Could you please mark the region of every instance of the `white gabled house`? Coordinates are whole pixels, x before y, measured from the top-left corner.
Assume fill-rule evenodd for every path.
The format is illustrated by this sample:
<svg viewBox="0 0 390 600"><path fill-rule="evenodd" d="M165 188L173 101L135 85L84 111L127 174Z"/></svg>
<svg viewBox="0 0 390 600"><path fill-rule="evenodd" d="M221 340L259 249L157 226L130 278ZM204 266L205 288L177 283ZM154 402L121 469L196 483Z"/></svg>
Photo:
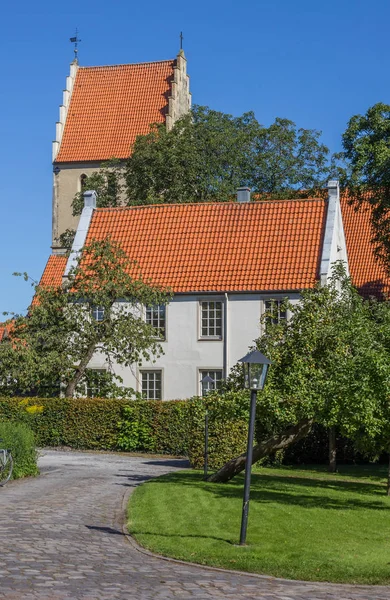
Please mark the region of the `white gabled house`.
<svg viewBox="0 0 390 600"><path fill-rule="evenodd" d="M301 291L326 282L335 261L344 260L348 270L351 249L358 288L376 293L381 290L375 287L379 280L386 281L382 267L375 261L369 239L364 260L356 260L357 251L367 241L370 231L368 213L354 211L345 200L340 201L338 181L329 181L327 198L260 201L251 201L249 189L240 189L237 201L221 203L178 204L96 209L95 192L85 192L85 205L70 256L51 255L40 283L61 284L83 244L109 236L120 244L130 258L138 262L144 280L173 291L173 298L167 307L144 307L144 318L162 332L163 355L154 362L130 369L117 368L126 385L134 388L150 399L186 398L202 393L201 379L207 374L216 382L225 377L261 333L260 318L272 303L280 306L286 297L293 303L299 301ZM97 354L88 367L104 370L107 366ZM279 308L278 319L289 317ZM344 215L348 226L344 232Z"/></svg>

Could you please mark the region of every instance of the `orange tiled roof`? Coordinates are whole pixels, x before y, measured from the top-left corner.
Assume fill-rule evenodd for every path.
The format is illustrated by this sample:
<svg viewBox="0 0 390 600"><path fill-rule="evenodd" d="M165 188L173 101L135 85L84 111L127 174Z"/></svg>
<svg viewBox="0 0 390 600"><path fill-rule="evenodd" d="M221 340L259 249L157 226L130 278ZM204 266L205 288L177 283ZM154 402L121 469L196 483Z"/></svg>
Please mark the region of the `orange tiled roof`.
<svg viewBox="0 0 390 600"><path fill-rule="evenodd" d="M132 146L137 136L148 133L150 124L164 122L167 111L175 60L157 62L97 67L80 67L77 72L59 152L55 162L98 161L113 158L127 158L130 154Z"/></svg>
<svg viewBox="0 0 390 600"><path fill-rule="evenodd" d="M372 296L381 297L385 294L390 295L390 279L383 266L376 258L371 240L373 236L373 232L370 220L370 205L363 205L356 211L356 205L351 206L348 202L348 195L342 195L341 200L341 205L346 241L349 266L352 280L354 284L362 295L366 297Z"/></svg>
<svg viewBox="0 0 390 600"><path fill-rule="evenodd" d="M147 206L106 209L97 209L93 215L86 242L111 236L113 240L119 242L130 258L138 261L144 280L159 286L171 288L175 292L247 291L264 290L292 290L313 287L318 279L318 271L326 213L326 201L319 199L306 200L276 201L243 204L233 203L207 203Z"/></svg>
<svg viewBox="0 0 390 600"><path fill-rule="evenodd" d="M62 276L65 270L67 262L67 256L63 255L51 255L48 260L46 265L42 276L40 281L40 285L55 286L61 286L62 282Z"/></svg>

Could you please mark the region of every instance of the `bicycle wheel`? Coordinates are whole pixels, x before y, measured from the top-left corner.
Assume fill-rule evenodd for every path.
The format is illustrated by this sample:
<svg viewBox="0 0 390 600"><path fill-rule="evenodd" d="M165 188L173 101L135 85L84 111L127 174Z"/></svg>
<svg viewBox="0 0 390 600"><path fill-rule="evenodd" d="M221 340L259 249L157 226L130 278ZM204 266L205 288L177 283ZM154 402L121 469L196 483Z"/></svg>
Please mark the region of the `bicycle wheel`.
<svg viewBox="0 0 390 600"><path fill-rule="evenodd" d="M0 453L0 486L5 485L10 479L12 475L13 465L13 460L12 455L8 452L4 453Z"/></svg>

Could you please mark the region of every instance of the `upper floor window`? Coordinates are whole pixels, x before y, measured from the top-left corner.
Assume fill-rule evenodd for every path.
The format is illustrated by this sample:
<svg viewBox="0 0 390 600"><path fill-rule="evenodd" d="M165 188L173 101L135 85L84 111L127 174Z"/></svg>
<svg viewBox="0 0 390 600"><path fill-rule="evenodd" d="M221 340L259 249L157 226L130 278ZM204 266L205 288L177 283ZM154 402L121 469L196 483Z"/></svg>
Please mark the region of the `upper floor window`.
<svg viewBox="0 0 390 600"><path fill-rule="evenodd" d="M270 299L265 301L266 323L275 324L279 324L283 320L287 319L287 310L285 305L287 298L281 299Z"/></svg>
<svg viewBox="0 0 390 600"><path fill-rule="evenodd" d="M162 370L157 370L145 371L140 371L141 377L141 386L142 396L144 399L157 400L162 400Z"/></svg>
<svg viewBox="0 0 390 600"><path fill-rule="evenodd" d="M216 390L214 389L219 389L221 383L222 377L222 370L200 370L201 395L204 397L210 392ZM212 381L205 382L202 380L208 376Z"/></svg>
<svg viewBox="0 0 390 600"><path fill-rule="evenodd" d="M201 309L201 325L200 330L202 338L209 338L220 339L222 338L223 318L223 309L221 301L210 301L201 301L200 305Z"/></svg>
<svg viewBox="0 0 390 600"><path fill-rule="evenodd" d="M146 306L146 323L150 325L156 329L159 338L165 339L166 335L166 306L164 305Z"/></svg>
<svg viewBox="0 0 390 600"><path fill-rule="evenodd" d="M82 174L80 177L80 191L85 191L86 187L87 180L87 176L86 174Z"/></svg>
<svg viewBox="0 0 390 600"><path fill-rule="evenodd" d="M96 321L100 322L104 320L104 307L98 306L93 306L91 310L92 318Z"/></svg>
<svg viewBox="0 0 390 600"><path fill-rule="evenodd" d="M106 381L106 369L87 369L85 374L86 386L86 396L89 398L97 397L101 397L104 392Z"/></svg>

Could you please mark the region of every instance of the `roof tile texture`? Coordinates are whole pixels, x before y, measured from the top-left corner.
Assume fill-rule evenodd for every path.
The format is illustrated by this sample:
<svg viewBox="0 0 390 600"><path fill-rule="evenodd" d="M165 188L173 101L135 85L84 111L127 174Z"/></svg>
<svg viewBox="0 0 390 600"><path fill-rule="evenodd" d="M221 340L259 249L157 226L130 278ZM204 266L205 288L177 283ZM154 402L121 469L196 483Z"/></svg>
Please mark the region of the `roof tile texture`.
<svg viewBox="0 0 390 600"><path fill-rule="evenodd" d="M271 291L299 289L312 287L317 279L326 213L326 201L317 199L305 200L257 202L241 205L235 203L151 206L116 209L97 209L94 214L87 241L93 238L101 239L109 235L120 243L131 258L139 262L144 277L157 285L169 287L175 292L204 291ZM350 271L354 283L364 296L377 296L390 295L390 279L381 263L376 260L371 243L372 235L369 206L355 210L344 195L341 202ZM67 259L60 255L51 255L40 282L47 285L61 285Z"/></svg>
<svg viewBox="0 0 390 600"><path fill-rule="evenodd" d="M175 60L158 62L98 67L80 67L77 72L59 152L55 162L78 162L107 160L114 157L124 159L130 155L132 146L137 136L148 133L150 124L165 122Z"/></svg>
<svg viewBox="0 0 390 600"><path fill-rule="evenodd" d="M62 278L67 262L67 257L63 255L51 255L49 258L40 281L40 285L55 286L61 286L62 282Z"/></svg>
<svg viewBox="0 0 390 600"><path fill-rule="evenodd" d="M162 205L111 209L98 209L94 212L86 243L94 239L102 239L110 235L113 240L119 242L130 258L136 260L140 266L144 280L176 292L220 292L227 291L292 290L313 287L318 279L318 271L326 213L326 202L320 199L304 200L257 202L246 204L226 203Z"/></svg>
<svg viewBox="0 0 390 600"><path fill-rule="evenodd" d="M390 294L390 279L383 266L376 258L371 241L373 235L373 231L370 220L370 216L371 208L369 204L363 205L357 209L356 205L350 205L347 196L342 196L341 200L341 204L346 241L349 265L352 281L362 295L366 297L373 296L380 297Z"/></svg>

